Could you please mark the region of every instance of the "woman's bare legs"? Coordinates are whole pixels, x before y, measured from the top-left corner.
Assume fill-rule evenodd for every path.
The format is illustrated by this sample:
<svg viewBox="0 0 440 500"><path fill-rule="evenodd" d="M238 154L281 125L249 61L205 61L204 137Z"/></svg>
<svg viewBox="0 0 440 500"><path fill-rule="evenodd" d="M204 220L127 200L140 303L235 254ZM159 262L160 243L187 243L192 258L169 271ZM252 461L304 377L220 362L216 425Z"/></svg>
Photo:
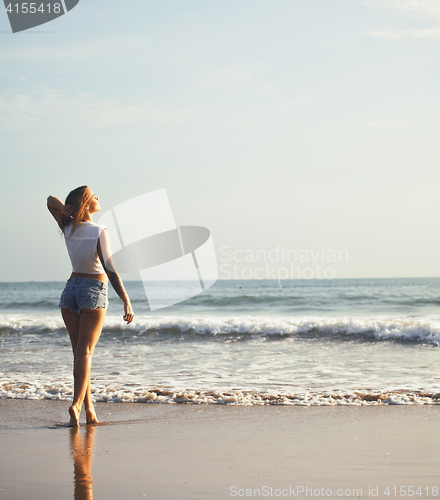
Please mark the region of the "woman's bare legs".
<svg viewBox="0 0 440 500"><path fill-rule="evenodd" d="M74 363L75 365L76 353L76 346L78 341L79 325L79 314L71 311L67 309L62 309L62 315L68 331L71 341L74 358ZM91 401L90 382L89 382L85 398L84 399L84 405L87 413L88 408L91 407L93 411L93 405Z"/></svg>
<svg viewBox="0 0 440 500"><path fill-rule="evenodd" d="M67 309L62 308L62 315L68 331L71 340L72 348L74 356L74 365L75 367L76 355L76 348L78 341L79 329L80 321L80 315ZM91 399L90 380L89 376L89 382L87 388L86 395L84 399L84 403L86 414L87 423L98 423L93 404Z"/></svg>
<svg viewBox="0 0 440 500"><path fill-rule="evenodd" d="M86 413L87 423L98 423L91 399L90 382L90 378L91 362L94 348L100 336L106 312L105 308L81 310L80 314L62 308L61 312L71 340L74 356L74 399L72 405L69 409L70 419L69 426L78 426L80 413L82 404L84 402Z"/></svg>

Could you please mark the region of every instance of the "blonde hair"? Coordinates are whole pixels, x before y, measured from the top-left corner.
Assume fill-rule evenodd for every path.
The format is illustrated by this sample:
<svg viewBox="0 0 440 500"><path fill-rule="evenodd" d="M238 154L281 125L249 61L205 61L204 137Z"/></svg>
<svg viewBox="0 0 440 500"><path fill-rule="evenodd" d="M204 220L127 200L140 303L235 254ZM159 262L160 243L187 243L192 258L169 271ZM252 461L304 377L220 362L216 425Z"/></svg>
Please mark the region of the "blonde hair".
<svg viewBox="0 0 440 500"><path fill-rule="evenodd" d="M72 235L77 227L84 217L85 212L87 208L87 205L90 199L90 189L86 186L82 186L75 189L68 194L65 201L65 205L72 205L73 211L71 216L63 216L61 223L61 227L64 234L66 226L72 225L71 233Z"/></svg>

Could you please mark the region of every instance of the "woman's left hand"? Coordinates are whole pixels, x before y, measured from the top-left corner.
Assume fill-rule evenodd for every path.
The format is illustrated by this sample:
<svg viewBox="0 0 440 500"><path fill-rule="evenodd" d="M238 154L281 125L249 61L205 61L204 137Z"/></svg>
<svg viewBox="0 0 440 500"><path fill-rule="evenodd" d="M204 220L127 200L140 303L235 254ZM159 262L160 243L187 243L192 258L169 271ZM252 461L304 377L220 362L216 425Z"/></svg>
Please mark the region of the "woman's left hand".
<svg viewBox="0 0 440 500"><path fill-rule="evenodd" d="M123 318L125 322L126 320L127 324L131 323L134 317L134 313L130 302L126 302L128 303L124 303L124 310L125 314L123 317Z"/></svg>

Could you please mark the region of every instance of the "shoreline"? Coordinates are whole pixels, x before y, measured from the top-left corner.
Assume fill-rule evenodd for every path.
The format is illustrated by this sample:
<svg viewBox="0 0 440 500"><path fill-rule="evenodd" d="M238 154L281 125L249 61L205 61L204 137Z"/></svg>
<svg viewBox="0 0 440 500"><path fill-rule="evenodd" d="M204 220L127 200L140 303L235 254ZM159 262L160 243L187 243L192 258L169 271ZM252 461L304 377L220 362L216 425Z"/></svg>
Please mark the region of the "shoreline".
<svg viewBox="0 0 440 500"><path fill-rule="evenodd" d="M388 390L374 390L368 389L351 391L338 389L320 392L312 391L289 393L261 392L246 390L178 390L150 388L137 389L135 393L121 389L108 392L92 388L92 397L95 403L161 404L180 404L246 406L374 406L401 405L440 405L440 392L433 392L426 390L408 390L404 389ZM57 391L53 394L54 388L53 384L46 388L39 388L39 397L32 397L36 391L32 385L22 382L17 384L9 383L0 384L0 399L39 401L71 401L73 391L69 388L67 393L61 397ZM22 397L16 397L18 393Z"/></svg>
<svg viewBox="0 0 440 500"><path fill-rule="evenodd" d="M438 470L440 465L438 425L440 409L437 405L324 406L265 406L104 403L95 403L100 424L71 429L66 427L68 401L0 399L0 430L2 446L0 457L0 493L6 499L38 498L53 499L80 498L93 494L95 499L112 499L146 497L166 499L198 498L222 499L243 496L262 496L275 497L310 496L340 496L337 492L342 489L344 496L373 496L377 486L378 498L399 497L399 488L422 487L420 498L436 498L434 488L439 486ZM383 492L390 487L390 496Z"/></svg>

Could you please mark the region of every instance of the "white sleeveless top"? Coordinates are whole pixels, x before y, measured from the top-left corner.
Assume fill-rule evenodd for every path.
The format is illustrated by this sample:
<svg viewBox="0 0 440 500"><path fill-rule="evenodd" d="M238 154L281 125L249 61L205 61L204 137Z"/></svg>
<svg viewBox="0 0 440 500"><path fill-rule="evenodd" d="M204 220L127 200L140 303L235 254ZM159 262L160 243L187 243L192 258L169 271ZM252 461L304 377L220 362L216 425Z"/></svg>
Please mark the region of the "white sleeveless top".
<svg viewBox="0 0 440 500"><path fill-rule="evenodd" d="M80 222L72 236L71 233L72 226L70 225L65 228L64 233L65 240L68 252L72 265L72 272L88 274L101 274L105 272L98 255L97 250L97 245L98 239L103 229L106 229L106 226L97 224L92 222Z"/></svg>

